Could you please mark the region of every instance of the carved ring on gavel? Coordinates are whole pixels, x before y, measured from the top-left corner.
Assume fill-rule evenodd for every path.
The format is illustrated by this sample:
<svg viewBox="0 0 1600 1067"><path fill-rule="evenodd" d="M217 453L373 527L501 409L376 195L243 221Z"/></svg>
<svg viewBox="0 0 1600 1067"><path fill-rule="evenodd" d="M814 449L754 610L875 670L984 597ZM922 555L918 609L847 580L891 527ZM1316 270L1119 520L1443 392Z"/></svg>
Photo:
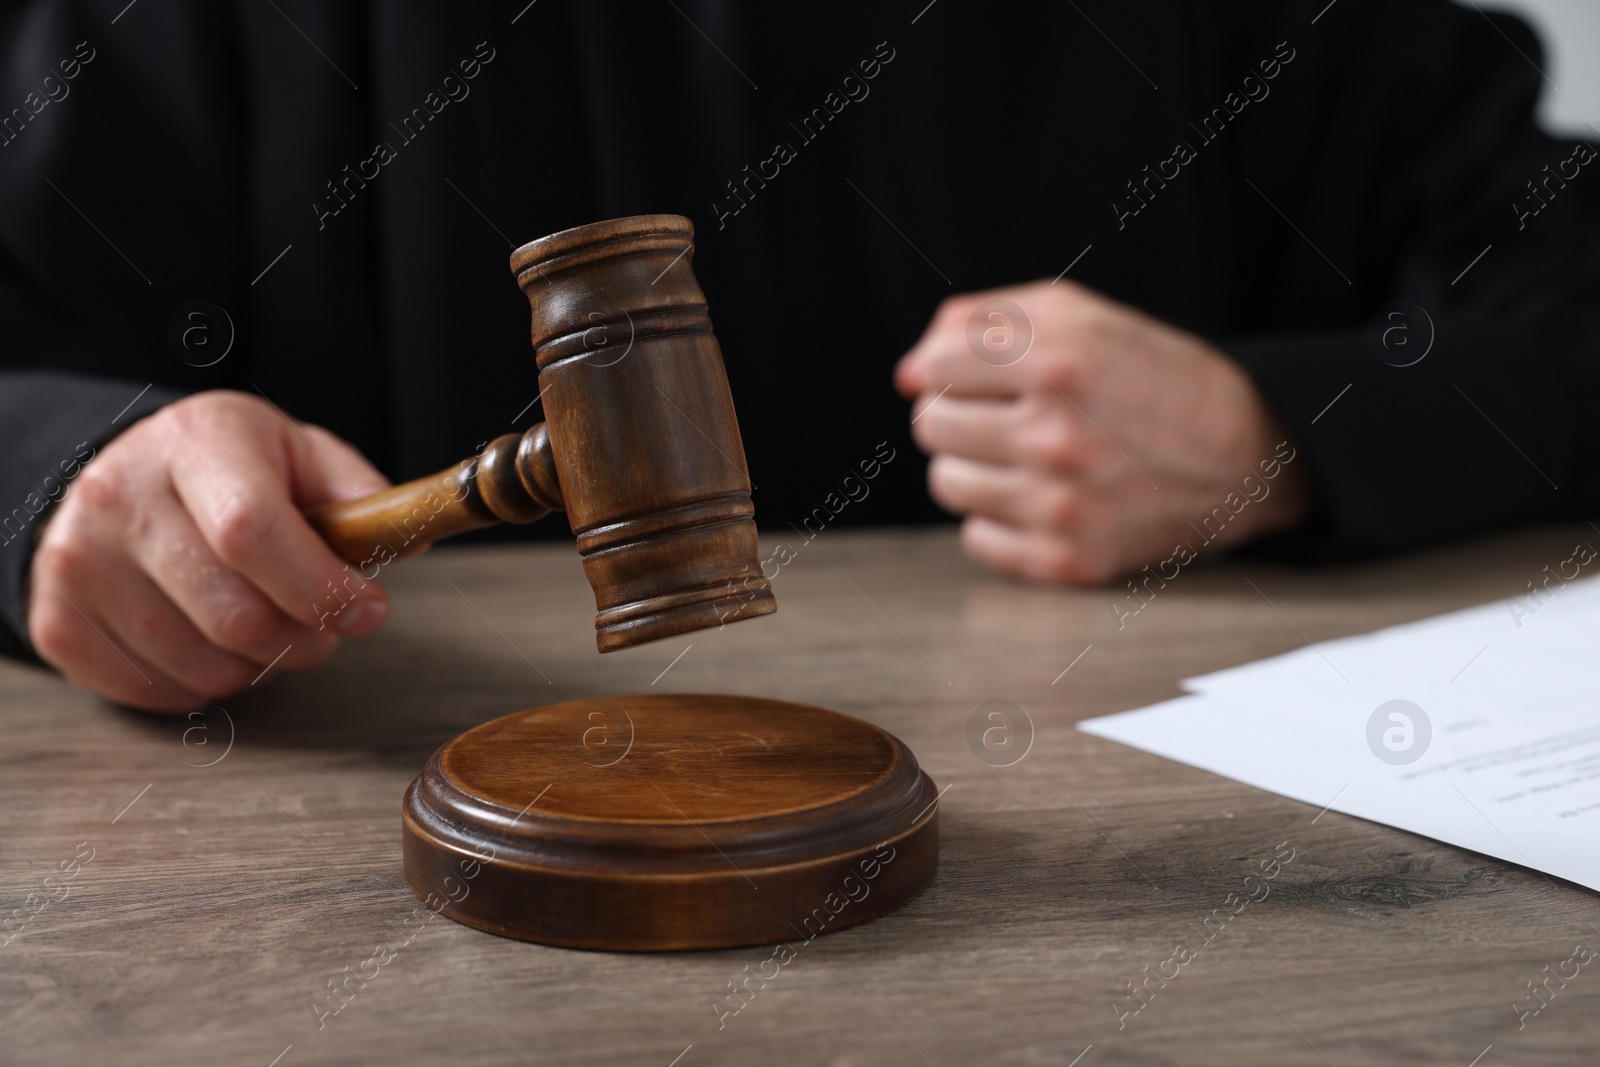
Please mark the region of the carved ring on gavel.
<svg viewBox="0 0 1600 1067"><path fill-rule="evenodd" d="M393 558L401 548L502 522L525 523L565 509L596 601L597 646L602 653L775 611L770 583L762 576L744 451L721 353L692 264L693 226L680 215L645 215L577 227L528 243L512 253L511 268L532 307L531 337L547 419L524 433L497 437L479 456L434 475L310 512L306 517L342 559L362 567Z"/></svg>

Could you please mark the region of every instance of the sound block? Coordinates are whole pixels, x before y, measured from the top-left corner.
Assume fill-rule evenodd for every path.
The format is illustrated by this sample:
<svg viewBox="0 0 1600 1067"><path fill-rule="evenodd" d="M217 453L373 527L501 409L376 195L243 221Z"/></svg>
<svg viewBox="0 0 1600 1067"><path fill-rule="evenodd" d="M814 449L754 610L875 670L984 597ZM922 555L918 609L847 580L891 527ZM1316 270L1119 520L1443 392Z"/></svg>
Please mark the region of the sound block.
<svg viewBox="0 0 1600 1067"><path fill-rule="evenodd" d="M435 911L472 927L509 937L567 947L619 951L710 949L811 938L864 922L906 903L931 880L938 861L937 790L903 742L871 724L819 707L741 696L655 694L572 701L515 713L475 727L440 747L408 790L403 805L404 869L411 888Z"/></svg>

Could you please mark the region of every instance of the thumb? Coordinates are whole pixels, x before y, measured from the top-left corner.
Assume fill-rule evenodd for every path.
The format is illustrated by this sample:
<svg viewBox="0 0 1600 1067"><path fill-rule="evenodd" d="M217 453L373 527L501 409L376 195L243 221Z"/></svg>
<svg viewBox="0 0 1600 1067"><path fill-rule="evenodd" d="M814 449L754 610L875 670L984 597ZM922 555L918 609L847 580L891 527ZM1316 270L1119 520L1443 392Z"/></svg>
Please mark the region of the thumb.
<svg viewBox="0 0 1600 1067"><path fill-rule="evenodd" d="M303 433L294 435L304 447L298 452L291 450L291 491L299 509L309 510L326 504L358 499L389 487L391 483L355 447L324 428L311 424L296 424ZM408 559L423 554L431 546L429 541L419 541L403 548L395 558Z"/></svg>
<svg viewBox="0 0 1600 1067"><path fill-rule="evenodd" d="M293 432L288 434L287 444L290 461L290 491L296 507L307 510L331 503L357 499L387 488L391 483L355 447L324 428L312 424L296 423Z"/></svg>

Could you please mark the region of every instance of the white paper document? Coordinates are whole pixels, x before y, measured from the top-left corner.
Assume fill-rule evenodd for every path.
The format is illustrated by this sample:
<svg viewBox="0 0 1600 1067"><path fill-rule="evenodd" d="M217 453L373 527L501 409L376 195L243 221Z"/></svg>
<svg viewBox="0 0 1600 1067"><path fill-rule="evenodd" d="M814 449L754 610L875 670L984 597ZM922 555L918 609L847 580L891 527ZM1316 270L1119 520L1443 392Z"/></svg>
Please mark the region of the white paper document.
<svg viewBox="0 0 1600 1067"><path fill-rule="evenodd" d="M1316 643L1287 654L1185 681L1191 695L1146 708L1081 722L1082 730L1312 804L1397 827L1600 889L1600 578L1593 578L1365 635Z"/></svg>

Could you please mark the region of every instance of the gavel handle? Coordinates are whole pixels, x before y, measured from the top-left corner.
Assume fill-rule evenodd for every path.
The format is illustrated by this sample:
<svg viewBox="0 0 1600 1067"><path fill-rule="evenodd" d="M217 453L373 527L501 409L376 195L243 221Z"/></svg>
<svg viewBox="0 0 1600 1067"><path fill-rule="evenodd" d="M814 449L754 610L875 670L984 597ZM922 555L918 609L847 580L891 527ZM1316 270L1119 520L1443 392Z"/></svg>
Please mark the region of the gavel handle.
<svg viewBox="0 0 1600 1067"><path fill-rule="evenodd" d="M363 498L331 504L304 513L306 518L339 557L352 564L381 566L409 547L506 521L520 523L533 522L564 506L544 424L540 423L522 435L510 434L494 439L480 455L428 477L397 485Z"/></svg>

